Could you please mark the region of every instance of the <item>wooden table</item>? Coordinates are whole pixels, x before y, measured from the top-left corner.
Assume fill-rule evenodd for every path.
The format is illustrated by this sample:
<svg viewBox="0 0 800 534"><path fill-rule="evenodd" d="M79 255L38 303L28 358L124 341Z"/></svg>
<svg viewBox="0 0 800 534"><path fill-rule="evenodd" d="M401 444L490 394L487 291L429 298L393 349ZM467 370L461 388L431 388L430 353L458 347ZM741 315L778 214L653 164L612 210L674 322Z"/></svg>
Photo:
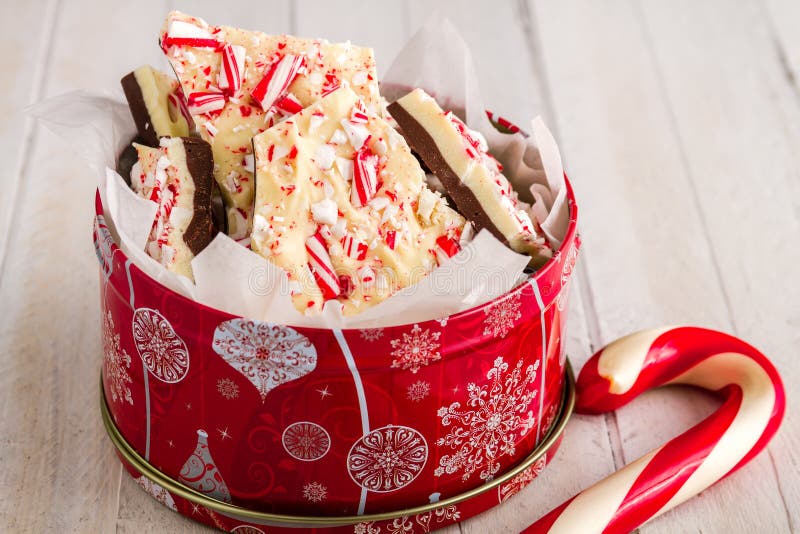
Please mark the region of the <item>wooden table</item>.
<svg viewBox="0 0 800 534"><path fill-rule="evenodd" d="M785 532L800 529L800 358L800 112L800 4L797 0L705 1L496 1L444 6L473 49L485 100L504 116L523 123L541 113L556 134L580 204L583 247L572 298L569 352L578 369L593 350L629 331L663 324L690 323L731 331L758 346L778 364L790 393L786 424L768 450L740 472L640 530L644 532ZM204 530L157 504L121 471L103 431L97 405L97 374L101 359L96 261L89 236L95 184L80 158L52 134L26 119L21 106L76 88L113 90L122 74L143 63L162 64L155 37L166 12L175 6L220 23L373 45L382 73L405 41L431 13L431 2L303 1L40 1L4 3L0 9L0 88L0 161L4 162L0 194L0 528L3 532L179 532ZM559 455L541 478L506 504L449 530L469 533L516 532L562 500L687 428L714 408L714 401L696 392L657 391L606 417L573 417Z"/></svg>

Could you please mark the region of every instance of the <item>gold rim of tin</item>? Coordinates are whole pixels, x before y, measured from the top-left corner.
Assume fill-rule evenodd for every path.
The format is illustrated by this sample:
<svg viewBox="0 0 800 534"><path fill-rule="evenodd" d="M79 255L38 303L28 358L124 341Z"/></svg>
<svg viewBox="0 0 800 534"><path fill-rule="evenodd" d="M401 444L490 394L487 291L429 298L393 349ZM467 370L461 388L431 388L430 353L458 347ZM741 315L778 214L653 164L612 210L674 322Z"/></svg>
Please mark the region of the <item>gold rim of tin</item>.
<svg viewBox="0 0 800 534"><path fill-rule="evenodd" d="M391 512L348 516L304 516L262 512L244 508L213 499L162 473L137 453L120 433L112 419L104 393L102 375L100 382L100 405L104 426L114 446L119 452L139 473L168 491L194 503L231 517L263 523L295 525L332 526L348 525L363 522L391 520L405 516L410 516L457 504L498 487L521 473L531 466L544 455L560 437L573 411L575 402L575 388L574 375L569 361L566 361L566 377L560 409L555 423L538 447L521 462L500 476L485 484L465 492L438 502Z"/></svg>

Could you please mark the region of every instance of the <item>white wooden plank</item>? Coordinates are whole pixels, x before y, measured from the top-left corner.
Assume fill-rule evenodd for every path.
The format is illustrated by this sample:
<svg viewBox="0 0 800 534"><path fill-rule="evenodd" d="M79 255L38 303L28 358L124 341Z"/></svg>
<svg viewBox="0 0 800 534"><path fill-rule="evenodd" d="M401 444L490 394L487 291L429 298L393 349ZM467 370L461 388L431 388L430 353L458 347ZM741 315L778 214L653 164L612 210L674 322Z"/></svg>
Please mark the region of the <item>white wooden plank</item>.
<svg viewBox="0 0 800 534"><path fill-rule="evenodd" d="M735 10L725 9L725 2L691 3L680 1L665 9L652 3L643 3L643 15L663 77L676 128L681 138L687 166L703 210L711 247L715 253L736 333L767 353L780 369L787 387L787 414L784 427L769 450L781 492L770 496L789 513L789 526L800 529L800 476L794 466L800 465L800 419L792 408L800 405L800 393L795 386L800 379L796 348L800 339L800 286L794 282L800 271L800 154L800 95L785 60L798 50L791 51L784 57L777 53L772 24L759 4L745 1ZM736 481L743 486L766 472L750 469ZM796 8L780 17L800 21ZM696 55L699 48L716 61L704 61ZM758 469L765 469L766 460L761 461Z"/></svg>
<svg viewBox="0 0 800 534"><path fill-rule="evenodd" d="M0 417L6 438L0 442L0 456L5 467L0 475L2 531L61 532L110 532L115 528L121 469L106 438L97 410L97 382L101 359L96 261L90 240L95 180L75 154L54 136L39 128L34 130L32 148L25 157L0 290L4 313L0 319ZM45 84L41 92L45 96L76 88L114 88L125 69L147 60L147 43L157 50L154 41L136 33L149 20L154 20L160 6L83 2L65 3L59 10L52 36L51 57L40 59Z"/></svg>
<svg viewBox="0 0 800 534"><path fill-rule="evenodd" d="M800 25L800 2L793 0L764 0L768 19L774 38L775 52L784 69L787 80L800 95L800 35L797 30Z"/></svg>
<svg viewBox="0 0 800 534"><path fill-rule="evenodd" d="M378 74L382 76L408 38L407 15L404 3L397 0L378 2L366 0L351 0L332 2L321 0L303 0L293 3L296 31L298 35L315 38L325 38L333 42L350 41L357 45L374 48Z"/></svg>
<svg viewBox="0 0 800 534"><path fill-rule="evenodd" d="M9 171L0 175L0 274L5 254L9 229L13 220L16 199L21 175L30 151L33 132L33 122L25 117L23 108L40 99L43 77L52 40L51 36L57 10L57 0L24 3L18 6L4 5L0 8L0 45L2 49L14 52L0 55L0 72L6 73L0 82L4 98L0 99L0 116L5 117L0 123L0 159Z"/></svg>
<svg viewBox="0 0 800 534"><path fill-rule="evenodd" d="M117 517L116 530L117 534L160 534L166 532L173 534L204 533L219 532L214 529L189 520L181 516L155 501L150 495L143 491L132 478L123 473L121 481L119 511Z"/></svg>
<svg viewBox="0 0 800 534"><path fill-rule="evenodd" d="M629 2L530 2L539 35L567 168L575 183L582 216L585 261L597 323L596 344L600 345L630 331L661 324L690 323L730 329L730 318L713 255L709 251L703 218L695 203L690 178L669 109L664 100L659 76L637 13ZM761 529L775 532L788 527L768 457L762 457L741 474L708 491L705 498L692 501L641 530L645 532L675 531L690 523L715 532ZM657 391L646 395L616 413L626 463L697 422L714 404L699 395L683 396L673 391ZM716 61L716 56L704 56L703 47L694 42L693 51L700 61ZM658 425L653 424L654 414L670 414L658 419ZM725 20L721 9L718 19Z"/></svg>

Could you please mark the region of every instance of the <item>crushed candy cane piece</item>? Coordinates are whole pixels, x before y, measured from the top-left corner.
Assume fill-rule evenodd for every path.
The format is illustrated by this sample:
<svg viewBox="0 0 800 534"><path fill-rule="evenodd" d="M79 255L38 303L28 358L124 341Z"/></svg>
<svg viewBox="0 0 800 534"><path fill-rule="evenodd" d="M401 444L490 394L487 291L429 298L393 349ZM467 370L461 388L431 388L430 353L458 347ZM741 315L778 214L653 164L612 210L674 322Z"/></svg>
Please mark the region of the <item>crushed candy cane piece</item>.
<svg viewBox="0 0 800 534"><path fill-rule="evenodd" d="M348 139L354 150L360 150L369 137L369 132L365 125L359 123L355 124L346 119L342 119L341 124Z"/></svg>
<svg viewBox="0 0 800 534"><path fill-rule="evenodd" d="M340 242L346 255L351 258L359 260L364 260L368 251L368 246L356 238L349 234L343 237Z"/></svg>
<svg viewBox="0 0 800 534"><path fill-rule="evenodd" d="M374 283L376 279L374 270L368 266L363 266L357 272L363 286L367 287L371 287Z"/></svg>
<svg viewBox="0 0 800 534"><path fill-rule="evenodd" d="M460 249L459 241L445 235L437 237L436 241L435 254L438 264L441 265L448 259L458 253Z"/></svg>
<svg viewBox="0 0 800 534"><path fill-rule="evenodd" d="M341 292L338 278L334 271L332 262L327 250L323 236L318 232L306 239L306 247L309 257L309 265L313 275L323 295L324 300L328 300L336 298Z"/></svg>
<svg viewBox="0 0 800 534"><path fill-rule="evenodd" d="M222 110L225 105L225 97L223 93L219 92L198 92L189 94L187 101L187 105L190 112L193 115L210 113L216 111Z"/></svg>
<svg viewBox="0 0 800 534"><path fill-rule="evenodd" d="M294 115L302 110L303 108L302 104L298 101L296 97L290 93L288 93L277 101L274 106L281 114L288 116Z"/></svg>
<svg viewBox="0 0 800 534"><path fill-rule="evenodd" d="M287 91L289 86L304 66L305 60L303 56L291 55L287 55L273 64L269 70L256 87L252 90L251 94L256 101L261 105L262 109L267 110Z"/></svg>
<svg viewBox="0 0 800 534"><path fill-rule="evenodd" d="M336 203L330 199L327 198L312 204L311 207L312 216L315 221L321 224L325 224L334 225L337 221L338 216Z"/></svg>
<svg viewBox="0 0 800 534"><path fill-rule="evenodd" d="M320 146L316 149L314 160L318 167L323 170L331 169L336 158L335 148L331 145L325 144Z"/></svg>
<svg viewBox="0 0 800 534"><path fill-rule="evenodd" d="M353 179L351 189L351 202L357 206L364 206L374 197L377 187L377 157L366 148L357 152L354 162Z"/></svg>
<svg viewBox="0 0 800 534"><path fill-rule="evenodd" d="M226 44L222 50L222 66L218 82L220 88L234 95L241 88L244 75L246 50L243 46Z"/></svg>
<svg viewBox="0 0 800 534"><path fill-rule="evenodd" d="M358 100L353 107L350 118L350 122L354 124L368 124L368 118L367 111L362 101Z"/></svg>

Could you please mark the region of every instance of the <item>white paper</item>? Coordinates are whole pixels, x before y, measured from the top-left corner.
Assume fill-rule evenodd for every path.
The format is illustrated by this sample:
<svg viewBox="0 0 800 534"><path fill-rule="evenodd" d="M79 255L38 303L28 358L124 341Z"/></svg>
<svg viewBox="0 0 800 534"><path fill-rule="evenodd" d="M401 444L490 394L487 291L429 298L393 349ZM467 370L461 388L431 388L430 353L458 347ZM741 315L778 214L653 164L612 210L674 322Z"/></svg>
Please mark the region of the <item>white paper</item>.
<svg viewBox="0 0 800 534"><path fill-rule="evenodd" d="M136 133L127 105L118 98L81 91L58 96L31 107L30 112L74 147L88 161L92 179L98 183L109 226L122 249L136 265L160 283L203 304L234 314L259 320L298 326L353 328L370 328L418 322L444 317L484 303L508 292L522 281L529 258L512 251L486 231L481 232L456 255L420 281L356 316L344 317L337 301L329 301L319 315L305 316L293 307L287 274L282 269L221 234L192 261L195 283L166 269L144 251L157 208L156 204L135 194L115 171L118 155ZM555 247L563 239L568 220L561 160L554 138L539 117L531 123L531 136L498 133L486 117L468 47L450 22L436 17L413 37L392 65L382 87L388 100L393 100L414 87L422 87L437 98L441 105L462 115L469 126L486 136L491 151L501 162L522 199L533 204L531 211Z"/></svg>

